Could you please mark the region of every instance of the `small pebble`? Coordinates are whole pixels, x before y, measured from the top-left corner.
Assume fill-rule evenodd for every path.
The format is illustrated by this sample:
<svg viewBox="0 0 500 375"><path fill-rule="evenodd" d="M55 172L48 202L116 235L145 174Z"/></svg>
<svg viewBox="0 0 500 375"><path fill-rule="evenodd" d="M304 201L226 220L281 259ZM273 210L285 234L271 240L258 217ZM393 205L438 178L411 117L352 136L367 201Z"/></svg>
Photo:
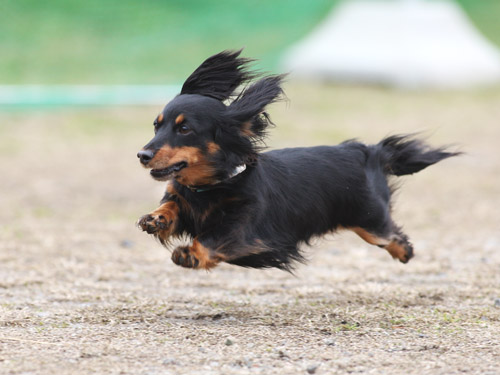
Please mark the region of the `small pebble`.
<svg viewBox="0 0 500 375"><path fill-rule="evenodd" d="M176 365L179 363L173 358L168 358L164 359L162 363L164 364L162 365Z"/></svg>
<svg viewBox="0 0 500 375"><path fill-rule="evenodd" d="M335 346L335 340L333 339L328 338L330 339L325 339L324 342L325 345L331 346Z"/></svg>
<svg viewBox="0 0 500 375"><path fill-rule="evenodd" d="M318 364L312 364L308 366L306 370L308 374L313 374L315 373L319 366Z"/></svg>
<svg viewBox="0 0 500 375"><path fill-rule="evenodd" d="M494 302L494 306L496 307L500 307L500 298L496 298Z"/></svg>
<svg viewBox="0 0 500 375"><path fill-rule="evenodd" d="M227 346L229 346L233 345L233 341L231 339L227 339L225 342L226 347Z"/></svg>
<svg viewBox="0 0 500 375"><path fill-rule="evenodd" d="M286 352L282 350L278 350L278 354L279 358L283 359L285 358L289 358L289 356Z"/></svg>
<svg viewBox="0 0 500 375"><path fill-rule="evenodd" d="M217 313L212 316L212 320L218 320L223 318L225 314L223 313Z"/></svg>

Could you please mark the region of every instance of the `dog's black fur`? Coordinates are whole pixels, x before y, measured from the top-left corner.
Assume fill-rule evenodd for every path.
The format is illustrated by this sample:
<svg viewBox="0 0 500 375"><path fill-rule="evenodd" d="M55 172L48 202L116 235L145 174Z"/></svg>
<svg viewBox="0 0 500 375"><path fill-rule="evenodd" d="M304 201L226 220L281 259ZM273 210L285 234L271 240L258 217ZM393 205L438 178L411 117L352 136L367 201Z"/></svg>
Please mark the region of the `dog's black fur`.
<svg viewBox="0 0 500 375"><path fill-rule="evenodd" d="M298 246L303 243L308 244L311 238L341 229L351 229L370 243L386 249L394 257L405 263L413 256L413 249L407 237L391 218L391 189L387 178L415 173L439 161L457 154L440 148L434 149L409 136L391 136L374 145L367 145L354 141L348 141L336 146L285 149L263 152L260 148L267 128L271 123L264 108L282 97L281 83L283 76L267 76L248 86L237 97L233 92L255 76L246 69L250 60L239 57L240 52L225 51L207 59L184 83L181 93L164 108L155 121L155 137L137 154L142 164L151 170L152 177L167 182L167 191L158 209L139 220L138 225L166 245L172 237L190 237L192 245L175 248L172 255L173 262L183 267L210 269L222 261L241 266L258 268L275 267L290 271L294 261L304 260Z"/></svg>

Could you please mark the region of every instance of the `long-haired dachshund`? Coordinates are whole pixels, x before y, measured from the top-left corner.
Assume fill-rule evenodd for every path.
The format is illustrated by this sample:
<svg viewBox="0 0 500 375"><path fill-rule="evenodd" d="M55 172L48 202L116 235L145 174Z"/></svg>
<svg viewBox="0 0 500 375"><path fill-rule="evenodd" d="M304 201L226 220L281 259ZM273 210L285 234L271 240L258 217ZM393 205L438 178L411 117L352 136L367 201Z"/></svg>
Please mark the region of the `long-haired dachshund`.
<svg viewBox="0 0 500 375"><path fill-rule="evenodd" d="M191 244L173 249L172 262L183 267L197 269L211 269L221 262L247 267L261 268L274 267L291 271L294 261L304 261L298 246L316 236L342 229L352 230L370 244L386 249L392 257L406 263L413 257L413 248L407 237L391 217L391 189L387 177L412 174L446 158L457 155L442 148L434 149L409 136L390 136L374 146L350 140L339 145L284 149L262 152L262 141L271 122L264 108L282 97L282 75L262 77L235 95L235 89L257 77L248 70L249 59L239 57L241 51L224 51L207 59L186 80L179 95L169 102L154 121L155 136L137 155L154 179L167 182L166 192L157 209L139 219L138 224L142 230L154 235L165 246L173 238L190 238Z"/></svg>

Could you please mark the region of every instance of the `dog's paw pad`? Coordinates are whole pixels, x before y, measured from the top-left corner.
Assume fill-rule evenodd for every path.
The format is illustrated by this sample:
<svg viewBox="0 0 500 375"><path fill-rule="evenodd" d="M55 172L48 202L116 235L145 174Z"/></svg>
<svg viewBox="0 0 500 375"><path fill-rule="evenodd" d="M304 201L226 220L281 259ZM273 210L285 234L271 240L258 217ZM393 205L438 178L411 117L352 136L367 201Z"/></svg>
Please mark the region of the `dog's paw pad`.
<svg viewBox="0 0 500 375"><path fill-rule="evenodd" d="M173 252L171 257L173 262L178 265L187 268L198 268L199 264L199 260L191 253L189 247L177 247Z"/></svg>
<svg viewBox="0 0 500 375"><path fill-rule="evenodd" d="M154 215L148 214L143 216L138 220L137 224L142 230L148 232L146 233L152 234L157 232L161 230L167 230L172 221L167 222L166 218L162 215Z"/></svg>

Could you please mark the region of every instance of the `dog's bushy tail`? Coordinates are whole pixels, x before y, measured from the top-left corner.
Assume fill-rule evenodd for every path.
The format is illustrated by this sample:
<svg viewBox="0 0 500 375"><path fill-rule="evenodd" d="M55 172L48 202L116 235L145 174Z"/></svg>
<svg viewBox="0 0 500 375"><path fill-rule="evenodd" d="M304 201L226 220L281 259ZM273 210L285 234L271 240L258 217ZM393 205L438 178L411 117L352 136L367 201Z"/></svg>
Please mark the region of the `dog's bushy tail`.
<svg viewBox="0 0 500 375"><path fill-rule="evenodd" d="M432 148L419 139L415 139L412 135L394 135L384 139L376 146L381 154L381 159L385 173L397 176L407 175L415 173L444 159L455 156L460 155L462 152L448 152L445 147L439 148Z"/></svg>

